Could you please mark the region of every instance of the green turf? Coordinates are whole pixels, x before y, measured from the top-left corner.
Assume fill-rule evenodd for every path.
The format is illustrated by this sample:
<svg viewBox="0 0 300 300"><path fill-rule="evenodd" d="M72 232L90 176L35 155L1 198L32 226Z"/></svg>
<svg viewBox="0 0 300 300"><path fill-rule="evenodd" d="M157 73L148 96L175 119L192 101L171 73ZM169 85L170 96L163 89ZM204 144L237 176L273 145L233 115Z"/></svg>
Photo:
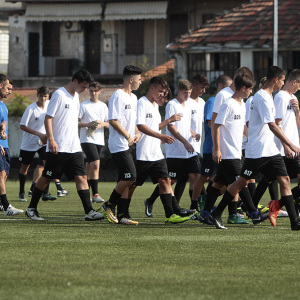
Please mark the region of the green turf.
<svg viewBox="0 0 300 300"><path fill-rule="evenodd" d="M159 199L154 206L154 218L147 218L144 213L144 199L153 190L153 185L148 183L136 190L131 207L131 215L141 223L137 226L128 226L111 224L106 221L85 222L81 203L76 193L74 183L63 183L63 187L71 191L70 195L53 202L40 202L38 209L45 221L32 221L24 215L13 217L0 217L1 239L1 272L0 299L295 299L299 297L299 241L300 233L290 231L288 218L279 218L277 228L272 228L268 221L259 226L247 225L228 225L228 230L217 230L213 227L202 225L197 221L174 225L165 225L162 206ZM28 204L17 201L18 191L18 182L7 182L8 196L11 204L25 210ZM102 198L107 199L115 184L111 183L100 184ZM186 190L181 205L188 208L188 194ZM50 190L54 195L56 189L52 183ZM268 198L264 197L263 204L267 204ZM225 222L227 214L223 214Z"/></svg>

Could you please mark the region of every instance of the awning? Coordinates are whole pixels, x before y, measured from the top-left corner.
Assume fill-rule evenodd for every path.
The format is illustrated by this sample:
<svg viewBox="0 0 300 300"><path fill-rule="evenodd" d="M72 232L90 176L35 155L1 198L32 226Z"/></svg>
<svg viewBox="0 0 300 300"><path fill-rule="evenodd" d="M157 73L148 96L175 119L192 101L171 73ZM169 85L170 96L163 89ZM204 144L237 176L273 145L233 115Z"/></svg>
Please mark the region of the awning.
<svg viewBox="0 0 300 300"><path fill-rule="evenodd" d="M25 15L27 21L37 21L35 22L44 21L102 21L102 7L100 3L75 4L73 3L71 4L27 4L26 9Z"/></svg>
<svg viewBox="0 0 300 300"><path fill-rule="evenodd" d="M167 19L167 11L168 1L150 1L148 2L134 2L112 3L107 3L105 11L105 20L122 20L145 19Z"/></svg>

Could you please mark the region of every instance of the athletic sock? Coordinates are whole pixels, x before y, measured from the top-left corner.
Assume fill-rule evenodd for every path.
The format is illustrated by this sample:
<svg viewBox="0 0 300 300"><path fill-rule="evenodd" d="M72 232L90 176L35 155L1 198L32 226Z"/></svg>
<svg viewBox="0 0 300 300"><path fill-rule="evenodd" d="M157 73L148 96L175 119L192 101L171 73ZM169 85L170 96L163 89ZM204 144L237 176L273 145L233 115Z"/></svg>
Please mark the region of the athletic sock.
<svg viewBox="0 0 300 300"><path fill-rule="evenodd" d="M98 194L98 179L90 179L90 186L92 191L92 195Z"/></svg>
<svg viewBox="0 0 300 300"><path fill-rule="evenodd" d="M253 198L255 193L256 187L256 183L251 183L253 182L249 183L248 184L248 189L250 193L252 200Z"/></svg>
<svg viewBox="0 0 300 300"><path fill-rule="evenodd" d="M177 180L174 190L174 194L176 198L178 203L179 203L181 199L186 186L187 180L189 178L181 178Z"/></svg>
<svg viewBox="0 0 300 300"><path fill-rule="evenodd" d="M129 208L131 200L132 199L124 198L120 198L117 205L117 213L118 219L121 219L122 217L123 216L127 218L130 217L129 212Z"/></svg>
<svg viewBox="0 0 300 300"><path fill-rule="evenodd" d="M238 202L234 201L231 201L228 205L228 211L229 215L235 214L236 216L237 212L237 206Z"/></svg>
<svg viewBox="0 0 300 300"><path fill-rule="evenodd" d="M300 198L300 189L298 185L296 186L292 189L293 198L295 199Z"/></svg>
<svg viewBox="0 0 300 300"><path fill-rule="evenodd" d="M90 179L87 180L88 184L88 185L90 189Z"/></svg>
<svg viewBox="0 0 300 300"><path fill-rule="evenodd" d="M19 173L19 175L20 189L19 194L25 193L25 184L27 175L24 175Z"/></svg>
<svg viewBox="0 0 300 300"><path fill-rule="evenodd" d="M91 204L90 197L90 193L88 189L86 190L81 190L77 191L78 194L82 202L82 204L84 208L85 214L88 214L93 208Z"/></svg>
<svg viewBox="0 0 300 300"><path fill-rule="evenodd" d="M269 190L270 196L272 200L279 200L278 183L277 179L273 180L269 185Z"/></svg>
<svg viewBox="0 0 300 300"><path fill-rule="evenodd" d="M45 194L49 193L49 183L45 189L43 194Z"/></svg>
<svg viewBox="0 0 300 300"><path fill-rule="evenodd" d="M175 196L172 196L172 208L174 212L174 213L178 214L180 212L181 208L179 205Z"/></svg>
<svg viewBox="0 0 300 300"><path fill-rule="evenodd" d="M36 184L35 182L32 182L30 189L32 193L34 189Z"/></svg>
<svg viewBox="0 0 300 300"><path fill-rule="evenodd" d="M287 196L282 196L280 201L285 205L289 217L291 222L296 222L298 220L298 216L295 209L293 195L289 195Z"/></svg>
<svg viewBox="0 0 300 300"><path fill-rule="evenodd" d="M9 202L8 202L6 194L2 194L4 195L0 195L1 202L4 210L6 211L9 206Z"/></svg>
<svg viewBox="0 0 300 300"><path fill-rule="evenodd" d="M196 209L196 211L198 207L197 206L197 200L193 200L192 198L193 194L193 190L189 190L189 194L191 201L190 209L193 210L191 209Z"/></svg>
<svg viewBox="0 0 300 300"><path fill-rule="evenodd" d="M224 195L219 204L215 210L216 211L214 211L216 215L221 215L226 207L235 197L233 196L226 190L226 193L225 191Z"/></svg>
<svg viewBox="0 0 300 300"><path fill-rule="evenodd" d="M109 200L108 201L108 205L114 208L115 208L118 203L119 199L121 198L121 194L120 194L114 189L110 196Z"/></svg>
<svg viewBox="0 0 300 300"><path fill-rule="evenodd" d="M204 186L202 188L201 195L207 195L207 192Z"/></svg>
<svg viewBox="0 0 300 300"><path fill-rule="evenodd" d="M247 212L248 210L250 213L257 210L257 209L253 203L250 193L249 189L246 187L244 187L239 193L241 199L243 203L243 207L245 207Z"/></svg>
<svg viewBox="0 0 300 300"><path fill-rule="evenodd" d="M207 195L213 183L211 180L209 180L208 185L206 189L206 190Z"/></svg>
<svg viewBox="0 0 300 300"><path fill-rule="evenodd" d="M60 182L55 182L55 183L57 190L63 190L63 189Z"/></svg>
<svg viewBox="0 0 300 300"><path fill-rule="evenodd" d="M41 197L44 192L35 186L35 188L34 188L30 204L29 204L28 208L37 208L38 203Z"/></svg>
<svg viewBox="0 0 300 300"><path fill-rule="evenodd" d="M168 218L172 216L174 212L173 213L172 202L172 195L170 194L161 194L160 196L162 204L163 204L166 218Z"/></svg>
<svg viewBox="0 0 300 300"><path fill-rule="evenodd" d="M154 190L150 197L148 199L150 200L148 200L150 205L153 205L155 201L159 196L159 185L157 185Z"/></svg>
<svg viewBox="0 0 300 300"><path fill-rule="evenodd" d="M269 182L263 177L259 182L257 185L254 195L252 199L253 199L253 203L256 208L257 208L258 204L265 192L269 185Z"/></svg>
<svg viewBox="0 0 300 300"><path fill-rule="evenodd" d="M203 210L206 211L210 212L212 209L217 199L221 194L220 195L220 190L212 186L211 186L207 194L206 201L205 205Z"/></svg>

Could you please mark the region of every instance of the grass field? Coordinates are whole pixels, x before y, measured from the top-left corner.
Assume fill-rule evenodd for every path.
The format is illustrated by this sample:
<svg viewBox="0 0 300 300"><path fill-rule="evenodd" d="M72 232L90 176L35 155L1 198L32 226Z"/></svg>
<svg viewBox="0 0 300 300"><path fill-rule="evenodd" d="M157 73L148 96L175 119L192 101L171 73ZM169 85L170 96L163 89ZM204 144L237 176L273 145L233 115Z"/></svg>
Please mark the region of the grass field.
<svg viewBox="0 0 300 300"><path fill-rule="evenodd" d="M175 225L165 225L162 205L158 198L154 208L154 218L147 218L144 213L144 199L153 191L153 185L149 183L136 190L131 207L131 215L141 223L137 226L126 226L109 223L105 220L98 222L85 222L80 200L76 192L74 183L63 183L64 188L70 190L71 194L52 202L40 202L38 209L45 221L32 221L24 215L13 217L0 217L1 243L1 272L0 299L195 299L298 299L300 294L299 279L299 242L300 232L291 232L288 218L279 218L277 228L272 228L268 221L258 226L248 225L228 226L228 230L217 230L213 227L202 225L197 220ZM18 191L18 182L7 182L8 196L12 205L25 210L28 204L17 201ZM101 183L101 196L107 200L115 184L111 183ZM189 207L187 189L180 206ZM52 183L49 191L55 194L55 188ZM265 197L261 204L266 204L269 199ZM222 220L226 221L227 212Z"/></svg>

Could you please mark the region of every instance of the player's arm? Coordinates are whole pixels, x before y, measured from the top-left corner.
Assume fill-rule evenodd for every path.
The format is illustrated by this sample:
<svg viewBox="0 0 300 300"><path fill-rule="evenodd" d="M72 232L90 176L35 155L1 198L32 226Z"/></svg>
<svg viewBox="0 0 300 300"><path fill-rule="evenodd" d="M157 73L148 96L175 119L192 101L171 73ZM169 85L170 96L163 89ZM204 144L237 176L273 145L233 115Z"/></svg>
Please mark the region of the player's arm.
<svg viewBox="0 0 300 300"><path fill-rule="evenodd" d="M211 133L213 141L214 139L215 131L214 124L215 126L215 121L218 115L217 113L213 112L211 120ZM213 146L214 148L214 144L213 142Z"/></svg>
<svg viewBox="0 0 300 300"><path fill-rule="evenodd" d="M80 128L85 127L89 128L96 129L98 124L94 123L96 122L91 122L87 123L81 122L81 120L79 117L78 122L78 127Z"/></svg>
<svg viewBox="0 0 300 300"><path fill-rule="evenodd" d="M114 120L109 120L109 123L118 133L126 138L128 142L128 143L130 147L133 143L133 137L131 137L129 133L122 127L120 122L116 119L112 119Z"/></svg>
<svg viewBox="0 0 300 300"><path fill-rule="evenodd" d="M163 143L165 143L172 144L175 140L174 138L168 135L165 135L158 132L154 131L147 126L143 124L142 124L137 125L137 126L140 132L141 132L152 137L160 139Z"/></svg>
<svg viewBox="0 0 300 300"><path fill-rule="evenodd" d="M135 126L135 135L133 141L133 143L136 143L140 140L141 136L140 132L137 126Z"/></svg>
<svg viewBox="0 0 300 300"><path fill-rule="evenodd" d="M296 117L297 127L298 129L300 126L300 112L298 99L292 99L291 98L290 103L292 106L295 112Z"/></svg>
<svg viewBox="0 0 300 300"><path fill-rule="evenodd" d="M190 129L192 137L198 142L199 141L201 136L200 135L200 134L195 132L191 129Z"/></svg>
<svg viewBox="0 0 300 300"><path fill-rule="evenodd" d="M169 118L165 120L159 124L159 130L160 130L164 128L171 123L175 122L176 121L180 121L181 119L181 118L180 114L175 114L173 115Z"/></svg>
<svg viewBox="0 0 300 300"><path fill-rule="evenodd" d="M220 162L222 158L221 154L219 141L220 139L220 128L222 124L214 124L215 132L214 136L213 137L213 143L214 147L213 148L212 157L215 162L220 163Z"/></svg>
<svg viewBox="0 0 300 300"><path fill-rule="evenodd" d="M192 145L183 137L175 126L171 124L169 124L168 127L168 129L173 136L183 144L186 149L189 153L193 153L194 151L194 149Z"/></svg>
<svg viewBox="0 0 300 300"><path fill-rule="evenodd" d="M57 154L59 150L59 148L54 138L53 133L52 127L53 117L47 115L46 114L44 123L46 131L46 134L48 138L49 144L49 151L52 153Z"/></svg>
<svg viewBox="0 0 300 300"><path fill-rule="evenodd" d="M20 129L24 131L33 135L35 135L39 137L45 145L47 142L47 135L32 129L32 128L29 127L25 125L20 125Z"/></svg>

